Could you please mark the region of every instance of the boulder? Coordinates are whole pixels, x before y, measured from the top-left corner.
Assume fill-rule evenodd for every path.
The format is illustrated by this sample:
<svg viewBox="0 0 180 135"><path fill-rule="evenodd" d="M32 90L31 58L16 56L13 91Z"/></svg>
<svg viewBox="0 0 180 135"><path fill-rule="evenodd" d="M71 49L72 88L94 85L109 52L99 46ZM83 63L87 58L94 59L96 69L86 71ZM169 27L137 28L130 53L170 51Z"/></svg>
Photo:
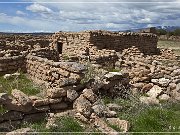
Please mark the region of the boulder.
<svg viewBox="0 0 180 135"><path fill-rule="evenodd" d="M92 109L91 110L92 103L91 105L90 101L88 101L83 95L79 95L81 96L75 100L73 104L73 108L77 110L78 112L82 114L86 117L89 117L91 115Z"/></svg>
<svg viewBox="0 0 180 135"><path fill-rule="evenodd" d="M148 97L142 96L141 98L140 96L140 101L145 104L151 105L155 104L159 104L159 100L154 97Z"/></svg>
<svg viewBox="0 0 180 135"><path fill-rule="evenodd" d="M50 88L52 89L47 89L47 97L54 98L62 97L67 95L67 89L63 88Z"/></svg>
<svg viewBox="0 0 180 135"><path fill-rule="evenodd" d="M114 111L110 111L108 107L107 107L101 102L99 102L93 106L92 107L93 110L96 115L100 117L116 117L117 115L118 114Z"/></svg>
<svg viewBox="0 0 180 135"><path fill-rule="evenodd" d="M119 72L110 72L107 74L103 76L109 81L122 79L123 74Z"/></svg>
<svg viewBox="0 0 180 135"><path fill-rule="evenodd" d="M153 98L155 98L162 93L162 88L156 85L154 85L147 93L147 95Z"/></svg>
<svg viewBox="0 0 180 135"><path fill-rule="evenodd" d="M107 118L107 122L112 125L115 125L124 132L127 132L128 131L130 127L130 123L129 122L125 120L121 120L118 118Z"/></svg>
<svg viewBox="0 0 180 135"><path fill-rule="evenodd" d="M166 94L163 94L159 96L159 100L161 100L166 101L170 99L170 96Z"/></svg>
<svg viewBox="0 0 180 135"><path fill-rule="evenodd" d="M86 98L92 103L96 102L98 98L96 94L95 95L92 89L84 89L82 93L85 98Z"/></svg>
<svg viewBox="0 0 180 135"><path fill-rule="evenodd" d="M67 90L67 97L70 101L74 101L79 95L78 94L75 90L69 90L71 89Z"/></svg>
<svg viewBox="0 0 180 135"><path fill-rule="evenodd" d="M96 117L94 121L95 121L94 124L94 126L98 128L98 130L100 130L103 134L114 135L119 135L119 133L110 127L108 125L102 118Z"/></svg>
<svg viewBox="0 0 180 135"><path fill-rule="evenodd" d="M167 87L171 81L168 79L164 78L160 78L158 84L163 87Z"/></svg>
<svg viewBox="0 0 180 135"><path fill-rule="evenodd" d="M147 83L149 84L145 84L142 88L142 92L146 92L145 93L149 91L153 86L153 84L151 83Z"/></svg>
<svg viewBox="0 0 180 135"><path fill-rule="evenodd" d="M6 103L11 101L11 100L7 93L0 93L0 104L6 104Z"/></svg>
<svg viewBox="0 0 180 135"><path fill-rule="evenodd" d="M23 112L28 112L32 110L32 100L25 94L19 90L14 89L13 91L12 89L12 93L13 99L10 101L5 103L4 106L5 109L10 110L18 111Z"/></svg>

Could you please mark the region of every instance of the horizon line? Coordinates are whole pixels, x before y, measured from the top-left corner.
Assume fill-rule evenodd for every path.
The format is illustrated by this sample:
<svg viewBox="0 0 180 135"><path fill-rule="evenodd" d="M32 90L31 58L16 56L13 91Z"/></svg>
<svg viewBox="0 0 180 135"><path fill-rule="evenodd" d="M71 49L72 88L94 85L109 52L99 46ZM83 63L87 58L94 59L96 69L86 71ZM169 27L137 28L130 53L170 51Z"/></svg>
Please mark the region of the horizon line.
<svg viewBox="0 0 180 135"><path fill-rule="evenodd" d="M103 4L111 3L109 4L113 3L111 4L116 3L123 3L121 4L126 3L137 3L141 4L139 3L144 4L159 3L159 4L162 3L180 3L180 1L178 2L161 2L163 1L159 2L161 1L153 2L139 2L141 1L134 2L130 1L132 2L117 2L113 1L115 2L111 1L112 2L108 1L110 2L106 1L102 2L90 1L85 2L81 1L73 2L74 1L69 2L65 1L67 2L63 1L65 2L54 1L48 2L49 1L45 2L36 2L30 1L32 2L29 1L25 2L18 2L8 1L10 2L6 1L2 1L4 2L0 2L0 3L7 4L13 4L17 3L21 4L22 3L22 4L31 3L62 3L67 4L76 3L79 4L77 3L91 4L95 3L94 4L96 3Z"/></svg>

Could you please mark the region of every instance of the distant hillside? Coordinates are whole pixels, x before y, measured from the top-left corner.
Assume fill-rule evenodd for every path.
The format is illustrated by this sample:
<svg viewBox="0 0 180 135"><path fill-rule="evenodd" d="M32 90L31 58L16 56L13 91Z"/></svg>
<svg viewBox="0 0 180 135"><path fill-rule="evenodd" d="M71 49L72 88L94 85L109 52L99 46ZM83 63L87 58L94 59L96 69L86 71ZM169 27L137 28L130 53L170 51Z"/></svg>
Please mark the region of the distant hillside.
<svg viewBox="0 0 180 135"><path fill-rule="evenodd" d="M55 33L47 33L41 32L27 33L16 33L4 32L0 32L0 34L10 35L14 34L12 35L23 35L27 34L34 35L51 35Z"/></svg>
<svg viewBox="0 0 180 135"><path fill-rule="evenodd" d="M180 26L157 26L156 29L161 29L165 30L169 32L171 32L177 29L180 29Z"/></svg>

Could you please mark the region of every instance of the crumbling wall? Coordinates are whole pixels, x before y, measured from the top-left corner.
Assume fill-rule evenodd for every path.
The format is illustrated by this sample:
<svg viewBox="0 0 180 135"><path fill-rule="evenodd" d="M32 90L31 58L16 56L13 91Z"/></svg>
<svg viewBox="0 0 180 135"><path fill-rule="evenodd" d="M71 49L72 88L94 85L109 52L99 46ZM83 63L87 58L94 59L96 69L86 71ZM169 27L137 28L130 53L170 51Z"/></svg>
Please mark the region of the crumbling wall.
<svg viewBox="0 0 180 135"><path fill-rule="evenodd" d="M43 58L47 58L48 60L59 61L59 56L56 50L52 49L52 50L47 47L45 48L37 48L33 50L30 51L30 54L34 56L37 56Z"/></svg>
<svg viewBox="0 0 180 135"><path fill-rule="evenodd" d="M25 57L24 55L20 55L18 56L4 57L0 57L0 73L11 73L20 69L23 71L25 70L25 65L24 60L25 62Z"/></svg>
<svg viewBox="0 0 180 135"><path fill-rule="evenodd" d="M71 85L75 85L79 83L82 78L84 74L82 73L85 69L85 67L84 66L74 62L56 62L43 58L36 56L28 55L27 58L27 65L26 63L27 72L33 80L34 79L38 80L42 83L46 83L49 87L62 87Z"/></svg>
<svg viewBox="0 0 180 135"><path fill-rule="evenodd" d="M92 63L102 64L108 62L106 61L111 61L113 64L116 60L117 62L117 57L116 52L121 52L125 49L130 47L135 46L140 49L141 52L145 54L154 54L158 53L157 44L158 39L156 35L148 33L121 33L117 32L99 31L87 31L83 32L79 32L75 33L67 32L59 32L53 35L52 38L52 46L54 49L57 44L58 46L58 42L62 42L62 55L68 56L72 59L82 61L88 57Z"/></svg>

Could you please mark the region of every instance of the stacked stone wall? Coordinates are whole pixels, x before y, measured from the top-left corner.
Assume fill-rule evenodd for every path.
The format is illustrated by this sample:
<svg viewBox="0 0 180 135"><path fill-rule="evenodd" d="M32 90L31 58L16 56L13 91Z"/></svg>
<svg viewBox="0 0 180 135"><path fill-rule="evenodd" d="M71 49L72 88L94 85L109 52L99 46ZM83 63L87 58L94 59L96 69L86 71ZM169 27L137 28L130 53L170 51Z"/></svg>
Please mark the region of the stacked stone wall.
<svg viewBox="0 0 180 135"><path fill-rule="evenodd" d="M75 85L79 83L83 76L82 71L83 71L85 67L84 66L74 62L56 62L43 58L36 56L28 55L27 58L27 65L26 63L27 72L33 80L34 79L35 79L47 84L48 84L49 87L62 87L71 85Z"/></svg>
<svg viewBox="0 0 180 135"><path fill-rule="evenodd" d="M77 60L82 61L85 59L87 59L87 55L88 55L90 59L92 63L101 64L105 63L110 60L113 64L116 60L117 62L117 57L116 52L121 52L125 49L129 48L133 46L137 47L142 53L147 54L156 54L158 53L157 44L158 39L156 35L148 33L121 33L117 32L99 31L87 31L83 32L74 33L66 32L61 32L57 33L52 36L52 47L55 47L60 41L63 45L62 50L62 55L66 55L71 58L73 58ZM89 54L87 54L87 49L88 49Z"/></svg>
<svg viewBox="0 0 180 135"><path fill-rule="evenodd" d="M3 74L7 73L11 73L16 71L20 69L20 70L25 71L25 61L24 63L25 59L25 56L23 55L18 55L20 56L5 57L0 57L0 73L4 73Z"/></svg>

